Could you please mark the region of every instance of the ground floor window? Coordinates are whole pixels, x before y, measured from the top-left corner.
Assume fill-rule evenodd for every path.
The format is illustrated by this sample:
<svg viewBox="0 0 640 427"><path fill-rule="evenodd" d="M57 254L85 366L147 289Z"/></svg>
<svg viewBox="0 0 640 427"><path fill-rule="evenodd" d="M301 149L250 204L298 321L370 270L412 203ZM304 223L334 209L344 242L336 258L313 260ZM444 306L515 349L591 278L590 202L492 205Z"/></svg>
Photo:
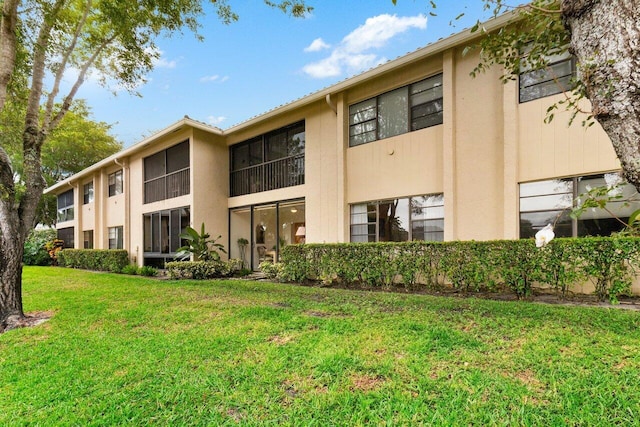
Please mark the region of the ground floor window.
<svg viewBox="0 0 640 427"><path fill-rule="evenodd" d="M243 259L245 268L256 269L262 261L277 261L281 249L287 245L305 243L306 239L305 204L304 200L298 199L296 200L280 201L266 204L249 206L230 210L230 229L229 252L230 258Z"/></svg>
<svg viewBox="0 0 640 427"><path fill-rule="evenodd" d="M145 265L158 266L164 269L164 261L173 259L176 252L183 244L180 235L190 223L190 207L182 207L174 209L166 210L143 214L144 240L144 261Z"/></svg>
<svg viewBox="0 0 640 427"><path fill-rule="evenodd" d="M63 241L63 248L74 248L74 227L69 227L65 228L57 229L57 238Z"/></svg>
<svg viewBox="0 0 640 427"><path fill-rule="evenodd" d="M87 230L83 231L83 248L86 249L92 249L94 248L93 235L93 230Z"/></svg>
<svg viewBox="0 0 640 427"><path fill-rule="evenodd" d="M109 249L123 249L123 226L117 226L115 227L109 227L108 229L109 245Z"/></svg>
<svg viewBox="0 0 640 427"><path fill-rule="evenodd" d="M444 198L442 194L433 194L355 204L351 205L350 218L350 242L406 241L415 240L443 241L444 237Z"/></svg>
<svg viewBox="0 0 640 427"><path fill-rule="evenodd" d="M548 224L553 224L556 237L607 236L614 232L620 231L625 225L617 219L627 222L630 214L640 208L640 197L633 186L624 182L618 173L607 173L596 175L562 178L524 183L519 184L520 196L520 238L529 238L534 236L536 232ZM615 201L609 202L605 209L588 209L577 219L570 216L572 209L580 205L580 195L587 193L590 189L604 186L611 188L609 195L616 197Z"/></svg>

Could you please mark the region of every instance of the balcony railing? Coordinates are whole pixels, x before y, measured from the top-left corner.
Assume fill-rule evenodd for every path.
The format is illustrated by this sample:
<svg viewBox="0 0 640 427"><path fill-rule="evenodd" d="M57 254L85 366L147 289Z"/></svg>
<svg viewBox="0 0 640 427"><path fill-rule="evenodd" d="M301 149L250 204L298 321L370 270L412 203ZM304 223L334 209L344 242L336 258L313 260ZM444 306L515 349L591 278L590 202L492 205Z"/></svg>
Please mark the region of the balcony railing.
<svg viewBox="0 0 640 427"><path fill-rule="evenodd" d="M304 154L300 155L284 158L231 172L231 196L236 196L271 190L304 184L305 175L304 164Z"/></svg>
<svg viewBox="0 0 640 427"><path fill-rule="evenodd" d="M153 179L145 182L144 187L145 197L145 203L149 203L185 195L190 193L190 167L182 170Z"/></svg>

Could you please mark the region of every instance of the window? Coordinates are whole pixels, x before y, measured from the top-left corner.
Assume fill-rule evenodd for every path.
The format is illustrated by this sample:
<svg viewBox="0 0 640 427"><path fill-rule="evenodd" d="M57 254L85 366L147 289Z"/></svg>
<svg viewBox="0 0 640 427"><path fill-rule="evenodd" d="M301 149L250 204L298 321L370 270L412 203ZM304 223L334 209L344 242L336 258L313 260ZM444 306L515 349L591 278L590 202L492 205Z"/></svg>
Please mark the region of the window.
<svg viewBox="0 0 640 427"><path fill-rule="evenodd" d="M87 230L83 232L83 248L86 249L92 249L94 248L93 237L93 230Z"/></svg>
<svg viewBox="0 0 640 427"><path fill-rule="evenodd" d="M145 204L189 194L190 190L190 164L189 141L185 141L174 146L150 156L144 159L144 180Z"/></svg>
<svg viewBox="0 0 640 427"><path fill-rule="evenodd" d="M93 181L89 183L88 183L83 186L83 191L84 195L83 200L83 204L87 204L93 202L94 200L94 190Z"/></svg>
<svg viewBox="0 0 640 427"><path fill-rule="evenodd" d="M231 196L236 196L304 184L305 173L304 166L305 140L305 122L300 122L235 145L231 147L231 163L230 190Z"/></svg>
<svg viewBox="0 0 640 427"><path fill-rule="evenodd" d="M57 221L60 222L70 221L74 219L74 195L73 188L57 196Z"/></svg>
<svg viewBox="0 0 640 427"><path fill-rule="evenodd" d="M351 242L401 241L414 240L421 240L442 241L444 237L444 201L442 193L435 195L426 195L408 198L396 199L351 205Z"/></svg>
<svg viewBox="0 0 640 427"><path fill-rule="evenodd" d="M367 100L349 106L349 143L351 147L444 123L443 122L443 106L442 73L410 85L402 87Z"/></svg>
<svg viewBox="0 0 640 427"><path fill-rule="evenodd" d="M598 175L557 179L525 183L520 183L520 238L526 238L533 237L536 232L548 224L553 224L556 237L607 236L614 232L622 230L623 226L619 221L604 209L588 209L578 218L571 218L570 214L573 207L580 205L579 195L588 192L590 188L607 186L612 188L609 195L620 196L619 201L609 202L606 209L615 215L623 221L627 221L631 213L640 208L638 194L633 186L624 183L617 173L607 173Z"/></svg>
<svg viewBox="0 0 640 427"><path fill-rule="evenodd" d="M159 211L145 214L143 215L144 237L144 252L158 254L173 254L183 245L180 235L190 223L190 211L189 206L175 209Z"/></svg>
<svg viewBox="0 0 640 427"><path fill-rule="evenodd" d="M562 55L558 55L548 58L548 66L542 69L532 70L525 65L519 76L519 101L522 103L571 90L571 80L575 73L575 60L568 52Z"/></svg>
<svg viewBox="0 0 640 427"><path fill-rule="evenodd" d="M113 173L108 176L108 187L109 197L115 196L123 193L123 172L124 171L120 170Z"/></svg>
<svg viewBox="0 0 640 427"><path fill-rule="evenodd" d="M118 226L116 227L112 227L108 228L109 245L109 249L123 249L123 226Z"/></svg>
<svg viewBox="0 0 640 427"><path fill-rule="evenodd" d="M74 227L69 227L65 228L57 229L57 238L63 241L63 248L74 248L75 243L74 240Z"/></svg>

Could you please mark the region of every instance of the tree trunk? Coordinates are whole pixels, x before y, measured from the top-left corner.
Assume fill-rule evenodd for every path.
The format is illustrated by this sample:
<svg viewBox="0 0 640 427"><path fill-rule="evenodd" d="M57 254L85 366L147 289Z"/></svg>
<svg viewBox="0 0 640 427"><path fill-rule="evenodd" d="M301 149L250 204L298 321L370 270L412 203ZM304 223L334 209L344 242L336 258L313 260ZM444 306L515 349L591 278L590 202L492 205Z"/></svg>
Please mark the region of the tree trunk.
<svg viewBox="0 0 640 427"><path fill-rule="evenodd" d="M0 272L0 333L6 330L13 329L24 319L24 315L22 301L22 262L24 247L24 239L9 237L5 238L3 234L1 243L2 249L0 252L0 264L2 268Z"/></svg>
<svg viewBox="0 0 640 427"><path fill-rule="evenodd" d="M640 190L640 0L562 0L563 21L571 34L571 51L577 58L580 65L579 76L585 85L586 95L592 104L593 117L601 124L611 140L616 153L621 162L626 180Z"/></svg>

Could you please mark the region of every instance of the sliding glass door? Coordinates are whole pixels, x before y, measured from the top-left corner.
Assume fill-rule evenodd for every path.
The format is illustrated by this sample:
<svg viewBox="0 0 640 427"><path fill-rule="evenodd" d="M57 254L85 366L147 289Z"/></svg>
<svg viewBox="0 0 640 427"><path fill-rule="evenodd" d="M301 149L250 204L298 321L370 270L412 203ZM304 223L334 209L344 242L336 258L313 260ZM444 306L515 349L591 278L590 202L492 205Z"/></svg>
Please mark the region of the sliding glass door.
<svg viewBox="0 0 640 427"><path fill-rule="evenodd" d="M230 210L230 238L229 245L231 258L243 259L245 268L257 270L261 262L268 261L278 261L281 249L287 245L305 243L306 239L305 206L304 200L291 200L259 205L254 205Z"/></svg>

